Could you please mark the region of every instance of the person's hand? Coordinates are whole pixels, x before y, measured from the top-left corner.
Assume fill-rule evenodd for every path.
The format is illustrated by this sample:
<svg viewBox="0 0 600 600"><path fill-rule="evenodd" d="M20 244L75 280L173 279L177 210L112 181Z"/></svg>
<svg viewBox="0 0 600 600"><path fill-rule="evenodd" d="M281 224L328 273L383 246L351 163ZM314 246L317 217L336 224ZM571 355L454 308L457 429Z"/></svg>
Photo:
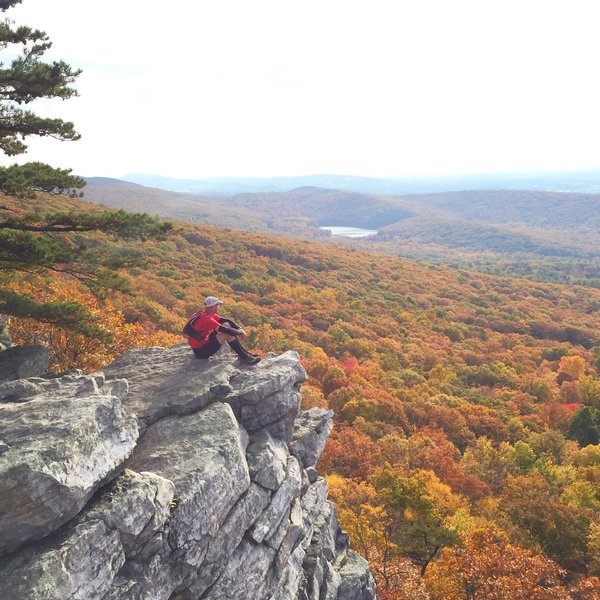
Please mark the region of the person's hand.
<svg viewBox="0 0 600 600"><path fill-rule="evenodd" d="M242 333L238 336L240 340L244 340L245 339L247 335L245 331L242 328L241 332Z"/></svg>

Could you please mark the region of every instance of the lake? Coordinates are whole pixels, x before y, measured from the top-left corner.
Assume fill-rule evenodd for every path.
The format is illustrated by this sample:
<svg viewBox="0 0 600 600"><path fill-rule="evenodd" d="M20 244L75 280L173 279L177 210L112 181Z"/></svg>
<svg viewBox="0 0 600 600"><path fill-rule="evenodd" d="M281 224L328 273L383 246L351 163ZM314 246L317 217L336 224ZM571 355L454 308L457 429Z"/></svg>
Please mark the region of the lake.
<svg viewBox="0 0 600 600"><path fill-rule="evenodd" d="M375 235L379 232L376 230L369 230L360 228L352 227L328 226L323 226L318 228L320 229L327 230L331 232L333 236L338 236L354 238L365 237Z"/></svg>

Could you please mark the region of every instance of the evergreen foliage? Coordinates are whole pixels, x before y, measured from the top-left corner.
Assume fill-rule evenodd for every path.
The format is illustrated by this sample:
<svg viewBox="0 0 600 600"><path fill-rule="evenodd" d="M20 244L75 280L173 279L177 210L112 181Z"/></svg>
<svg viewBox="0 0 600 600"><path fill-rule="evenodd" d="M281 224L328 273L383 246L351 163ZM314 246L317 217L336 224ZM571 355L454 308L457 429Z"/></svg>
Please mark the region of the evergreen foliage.
<svg viewBox="0 0 600 600"><path fill-rule="evenodd" d="M0 278L5 284L17 273L61 272L73 276L97 292L107 288L126 290L128 280L118 273L118 269L133 264L134 256L125 257L109 250L108 246L84 234L91 232L102 232L107 236L141 240L163 236L171 226L145 214L130 214L123 211L82 212L76 209L64 211L46 210L41 206L30 212L23 205L10 201L10 197L24 200L34 198L39 193L77 197L82 195L79 190L86 184L83 178L72 175L70 169L57 169L40 162L0 167L0 192L6 196L0 203ZM48 36L40 30L16 25L6 17L0 24L0 51L10 49L10 55L19 55L7 65L0 61L0 150L9 157L27 152L26 139L31 136L50 137L63 141L74 141L80 138L71 122L41 117L23 107L39 99L69 99L78 94L71 85L80 73L62 61L43 62L43 55L51 46ZM3 289L0 293L0 312L14 316L27 317L72 328L86 335L106 336L91 320L89 313L78 303L52 302L37 302L31 297ZM0 11L5 12L21 0L0 0Z"/></svg>
<svg viewBox="0 0 600 600"><path fill-rule="evenodd" d="M46 63L41 60L45 52L52 46L45 32L25 26L16 26L7 18L0 24L0 49L17 46L21 46L21 54L11 62L10 66L0 65L0 149L6 154L10 156L25 153L27 146L24 140L29 136L49 136L61 140L75 140L80 138L71 122L41 117L21 107L43 97L47 99L56 98L67 99L77 95L76 90L70 86L81 72L60 61ZM20 2L20 0L6 0L0 4L0 10L4 12Z"/></svg>

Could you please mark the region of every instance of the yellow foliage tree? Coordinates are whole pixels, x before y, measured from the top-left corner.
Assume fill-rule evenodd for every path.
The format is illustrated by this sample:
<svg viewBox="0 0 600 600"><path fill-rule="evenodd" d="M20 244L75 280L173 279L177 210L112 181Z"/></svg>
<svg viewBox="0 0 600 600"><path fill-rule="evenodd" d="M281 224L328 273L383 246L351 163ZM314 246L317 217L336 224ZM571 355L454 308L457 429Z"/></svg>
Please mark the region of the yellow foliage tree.
<svg viewBox="0 0 600 600"><path fill-rule="evenodd" d="M73 369L80 369L88 373L101 368L129 349L155 345L171 345L182 340L178 337L163 331L147 332L139 323L126 323L122 311L118 310L109 299L98 299L85 289L71 280L63 279L54 279L50 282L37 278L11 284L15 291L29 295L39 301L77 301L88 309L97 325L106 331L109 336L106 340L89 338L75 332L54 325L25 318L12 318L9 327L13 342L17 344L39 344L50 348L51 368L55 373Z"/></svg>
<svg viewBox="0 0 600 600"><path fill-rule="evenodd" d="M378 497L377 490L368 483L331 474L327 479L331 498L335 501L342 527L347 530L353 545L367 559L378 584L378 596L383 600L404 600L409 597L413 600L430 600L417 568L406 558L401 555L398 547L390 540L389 531L391 526L390 518Z"/></svg>
<svg viewBox="0 0 600 600"><path fill-rule="evenodd" d="M579 379L581 398L582 402L595 408L600 408L600 380L591 376L585 375L581 375Z"/></svg>
<svg viewBox="0 0 600 600"><path fill-rule="evenodd" d="M584 372L585 370L585 360L580 356L564 356L560 358L558 374L567 374L572 381L577 381Z"/></svg>

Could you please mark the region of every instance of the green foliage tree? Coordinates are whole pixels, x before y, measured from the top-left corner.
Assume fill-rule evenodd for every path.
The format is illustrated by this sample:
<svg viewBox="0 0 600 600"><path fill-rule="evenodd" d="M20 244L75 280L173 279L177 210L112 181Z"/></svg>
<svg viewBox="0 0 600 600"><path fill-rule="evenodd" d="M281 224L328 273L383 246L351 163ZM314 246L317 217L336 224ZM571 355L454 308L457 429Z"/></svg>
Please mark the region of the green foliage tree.
<svg viewBox="0 0 600 600"><path fill-rule="evenodd" d="M501 509L510 517L511 521L530 536L532 542L539 544L544 553L561 564L567 564L571 561L583 560L586 549L586 540L591 522L589 511L567 504L556 494L555 485L549 483L540 473L533 470L527 475L509 476L501 495Z"/></svg>
<svg viewBox="0 0 600 600"><path fill-rule="evenodd" d="M425 574L428 565L439 555L443 548L460 543L460 538L456 532L445 525L443 515L433 498L426 488L424 480L414 477L402 477L388 469L384 469L373 478L374 485L394 525L389 532L390 538L403 554L409 557L420 569L421 577Z"/></svg>
<svg viewBox="0 0 600 600"><path fill-rule="evenodd" d="M574 414L571 419L569 425L566 435L569 439L576 440L583 447L591 444L595 445L600 443L600 411L592 407L584 406Z"/></svg>
<svg viewBox="0 0 600 600"><path fill-rule="evenodd" d="M515 443L513 452L511 458L521 473L526 473L534 466L537 457L531 447L525 442L520 440Z"/></svg>
<svg viewBox="0 0 600 600"><path fill-rule="evenodd" d="M86 181L71 174L71 170L56 169L39 161L0 167L0 193L5 195L0 207L0 277L4 280L16 272L63 272L74 276L96 290L106 287L125 289L125 280L115 270L132 261L108 250L108 246L82 234L99 231L108 236L142 239L164 235L172 226L147 215L134 215L119 211L106 211L89 215L76 210L58 211L32 210L11 202L11 198L32 199L39 193L80 196ZM7 157L27 152L26 139L31 136L50 137L63 141L80 139L71 122L41 117L23 107L36 100L57 98L68 99L78 94L71 85L80 73L62 61L44 62L41 58L52 45L44 31L16 25L6 17L0 22L0 51L7 50L10 56L18 55L7 65L0 60L0 149ZM70 302L37 302L14 291L0 290L0 312L14 316L29 317L74 328L88 335L102 333L89 322L87 310ZM0 10L3 14L22 0L0 0Z"/></svg>

